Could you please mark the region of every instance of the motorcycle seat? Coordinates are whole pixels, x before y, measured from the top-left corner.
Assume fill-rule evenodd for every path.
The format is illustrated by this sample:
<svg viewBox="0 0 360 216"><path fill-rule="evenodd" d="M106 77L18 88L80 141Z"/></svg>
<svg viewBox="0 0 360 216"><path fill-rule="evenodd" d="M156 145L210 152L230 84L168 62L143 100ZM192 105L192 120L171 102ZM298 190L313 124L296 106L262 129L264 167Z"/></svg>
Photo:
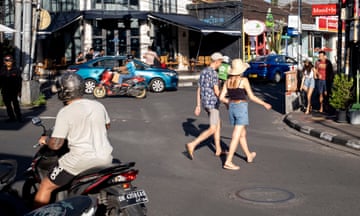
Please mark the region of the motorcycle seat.
<svg viewBox="0 0 360 216"><path fill-rule="evenodd" d="M124 163L118 164L120 163L114 163L110 165L106 166L99 166L91 168L80 173L77 177L77 178L81 178L83 176L90 175L88 174L94 173L98 173L102 174L103 173L114 172L127 169L131 167L135 166L135 162L130 162L128 163Z"/></svg>

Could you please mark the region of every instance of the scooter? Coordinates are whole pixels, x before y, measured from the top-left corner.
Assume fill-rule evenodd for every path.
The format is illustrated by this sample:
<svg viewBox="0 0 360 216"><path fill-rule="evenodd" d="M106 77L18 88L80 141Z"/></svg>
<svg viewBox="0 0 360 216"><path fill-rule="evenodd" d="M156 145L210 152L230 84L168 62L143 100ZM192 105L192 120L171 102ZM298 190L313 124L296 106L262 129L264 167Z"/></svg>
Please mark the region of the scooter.
<svg viewBox="0 0 360 216"><path fill-rule="evenodd" d="M40 208L34 210L24 215L25 216L37 216L41 215L62 216L94 216L97 208L97 204L96 199L93 198L88 196L83 195L79 195L74 197L68 198L64 200L46 205Z"/></svg>
<svg viewBox="0 0 360 216"><path fill-rule="evenodd" d="M117 72L113 71L109 69L106 69L101 75L101 80L100 84L95 87L93 93L93 95L97 98L103 98L106 96L130 96L135 97L141 99L146 97L147 91L146 82L144 77L140 76L135 76L124 80L121 84L115 83L114 84L113 79Z"/></svg>
<svg viewBox="0 0 360 216"><path fill-rule="evenodd" d="M51 202L55 202L79 195L87 195L96 198L97 202L97 208L96 215L122 215L135 216L146 215L146 209L145 205L149 200L145 190L139 189L131 184L136 178L139 171L134 168L136 162L122 163L115 162L111 165L106 167L96 167L85 171L76 176L69 184L54 191ZM22 191L23 198L28 205L32 205L34 198L36 192L42 179L47 175L49 169L58 159L63 154L68 151L67 145L63 145L63 148L57 151L54 151L48 148L47 145L43 145L35 155L30 166L26 172L26 179ZM33 117L32 124L43 128L43 134L49 134L49 130L44 125L39 117ZM36 143L33 147L37 148L41 145Z"/></svg>

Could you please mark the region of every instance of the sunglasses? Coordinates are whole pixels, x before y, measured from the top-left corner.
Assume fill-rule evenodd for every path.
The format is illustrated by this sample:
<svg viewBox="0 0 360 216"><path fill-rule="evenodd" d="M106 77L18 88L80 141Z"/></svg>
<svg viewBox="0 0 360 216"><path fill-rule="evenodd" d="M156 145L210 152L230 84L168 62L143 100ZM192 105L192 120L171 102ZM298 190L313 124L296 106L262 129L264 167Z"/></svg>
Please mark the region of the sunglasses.
<svg viewBox="0 0 360 216"><path fill-rule="evenodd" d="M3 61L8 62L12 62L14 60L10 59L6 59Z"/></svg>

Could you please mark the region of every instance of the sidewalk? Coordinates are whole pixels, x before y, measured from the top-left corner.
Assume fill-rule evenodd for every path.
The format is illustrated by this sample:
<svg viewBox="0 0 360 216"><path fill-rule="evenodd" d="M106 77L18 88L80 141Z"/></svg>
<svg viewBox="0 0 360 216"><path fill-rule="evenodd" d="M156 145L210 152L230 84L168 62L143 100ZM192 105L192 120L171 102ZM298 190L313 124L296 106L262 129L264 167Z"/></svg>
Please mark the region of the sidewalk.
<svg viewBox="0 0 360 216"><path fill-rule="evenodd" d="M325 114L314 112L310 115L306 115L300 111L295 111L288 114L284 116L284 122L289 126L305 134L330 142L351 148L353 149L360 150L360 125L354 125L347 123L339 123L335 121L335 116L329 116Z"/></svg>

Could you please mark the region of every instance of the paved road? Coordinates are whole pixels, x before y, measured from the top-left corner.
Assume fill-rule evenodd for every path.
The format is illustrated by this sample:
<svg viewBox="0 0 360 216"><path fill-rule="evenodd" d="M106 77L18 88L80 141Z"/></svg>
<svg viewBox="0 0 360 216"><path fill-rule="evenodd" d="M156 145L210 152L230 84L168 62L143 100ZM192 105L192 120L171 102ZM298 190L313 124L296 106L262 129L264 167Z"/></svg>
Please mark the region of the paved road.
<svg viewBox="0 0 360 216"><path fill-rule="evenodd" d="M195 87L181 88L177 91L154 94L150 93L146 99L141 100L130 98L108 98L101 100L107 108L113 121L109 136L115 148L114 155L124 161L136 161L140 172L135 184L147 191L150 198L148 205L150 216L240 215L354 215L358 215L360 208L358 204L360 187L359 156L346 151L339 150L307 137L301 137L282 122L283 116L278 110L280 109L277 86L259 84L253 87L256 92L267 91L262 95L274 105L274 110L267 112L260 106L250 103L250 125L248 129L248 141L251 149L257 151L258 155L253 164L245 163L241 150L233 162L241 166L241 171L230 171L222 169L223 158L214 157L214 150L210 140L198 148L195 153L195 160L191 161L184 155L184 144L195 138L208 123L206 114L202 113L198 118L193 115L195 100ZM12 157L21 162L20 170L24 170L34 152L31 146L40 133L40 129L33 126L28 123L10 130L0 130L2 150L0 157ZM226 117L226 110L222 106L221 111L224 121L222 129L222 141L224 146L229 145L232 129ZM41 110L40 116L54 116L61 103L54 99L50 99L46 109ZM38 111L29 111L29 114L38 114ZM17 185L21 185L21 176Z"/></svg>

